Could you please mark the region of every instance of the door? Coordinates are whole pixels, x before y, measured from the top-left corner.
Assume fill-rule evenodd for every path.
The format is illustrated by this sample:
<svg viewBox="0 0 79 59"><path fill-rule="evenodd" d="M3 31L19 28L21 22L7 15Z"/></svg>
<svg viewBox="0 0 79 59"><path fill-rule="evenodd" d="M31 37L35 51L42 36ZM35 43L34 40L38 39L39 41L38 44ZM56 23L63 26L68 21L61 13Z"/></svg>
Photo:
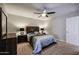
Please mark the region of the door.
<svg viewBox="0 0 79 59"><path fill-rule="evenodd" d="M75 45L79 46L79 16L75 16L77 17L71 17L73 18L66 19L66 38L67 42Z"/></svg>

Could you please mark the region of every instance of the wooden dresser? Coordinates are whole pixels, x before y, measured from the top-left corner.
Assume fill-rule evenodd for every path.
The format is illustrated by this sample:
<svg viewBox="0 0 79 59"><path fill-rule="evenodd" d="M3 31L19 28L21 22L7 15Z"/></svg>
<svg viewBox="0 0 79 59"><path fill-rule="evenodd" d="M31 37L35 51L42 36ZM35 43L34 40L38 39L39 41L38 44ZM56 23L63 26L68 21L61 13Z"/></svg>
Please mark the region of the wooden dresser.
<svg viewBox="0 0 79 59"><path fill-rule="evenodd" d="M16 55L17 53L17 46L16 35L14 34L8 34L7 37L7 39L4 38L0 41L1 45L0 46L1 48L0 53L1 51L0 55Z"/></svg>

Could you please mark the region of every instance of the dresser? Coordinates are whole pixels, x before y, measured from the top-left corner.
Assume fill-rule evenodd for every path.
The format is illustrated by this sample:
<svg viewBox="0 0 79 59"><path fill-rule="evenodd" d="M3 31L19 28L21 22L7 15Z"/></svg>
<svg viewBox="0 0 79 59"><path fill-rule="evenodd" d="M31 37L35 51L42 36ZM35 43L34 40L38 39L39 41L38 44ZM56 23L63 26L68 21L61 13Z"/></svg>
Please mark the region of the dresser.
<svg viewBox="0 0 79 59"><path fill-rule="evenodd" d="M16 35L12 34L8 34L7 37L7 39L5 39L5 37L1 40L0 41L1 46L0 44L1 51L0 49L0 55L16 55L17 53L17 46Z"/></svg>

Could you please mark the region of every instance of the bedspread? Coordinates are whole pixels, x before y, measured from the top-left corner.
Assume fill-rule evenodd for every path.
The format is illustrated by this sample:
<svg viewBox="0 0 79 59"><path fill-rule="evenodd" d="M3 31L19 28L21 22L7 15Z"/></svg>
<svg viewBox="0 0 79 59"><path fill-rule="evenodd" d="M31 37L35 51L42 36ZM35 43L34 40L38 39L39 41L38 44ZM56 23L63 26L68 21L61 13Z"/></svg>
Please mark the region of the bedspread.
<svg viewBox="0 0 79 59"><path fill-rule="evenodd" d="M42 48L54 42L55 42L55 40L54 36L50 35L44 35L40 36L35 36L31 39L33 39L33 54L39 54L37 53L41 52Z"/></svg>

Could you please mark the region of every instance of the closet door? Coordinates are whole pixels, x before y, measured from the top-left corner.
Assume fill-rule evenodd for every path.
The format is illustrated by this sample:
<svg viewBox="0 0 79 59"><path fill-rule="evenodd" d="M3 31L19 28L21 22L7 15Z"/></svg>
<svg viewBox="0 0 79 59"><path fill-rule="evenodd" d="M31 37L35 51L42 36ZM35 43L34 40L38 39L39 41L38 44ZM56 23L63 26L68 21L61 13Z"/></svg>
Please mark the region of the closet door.
<svg viewBox="0 0 79 59"><path fill-rule="evenodd" d="M67 42L72 44L75 45L79 46L79 16L75 16L77 17L71 17L73 18L66 19L66 38Z"/></svg>

